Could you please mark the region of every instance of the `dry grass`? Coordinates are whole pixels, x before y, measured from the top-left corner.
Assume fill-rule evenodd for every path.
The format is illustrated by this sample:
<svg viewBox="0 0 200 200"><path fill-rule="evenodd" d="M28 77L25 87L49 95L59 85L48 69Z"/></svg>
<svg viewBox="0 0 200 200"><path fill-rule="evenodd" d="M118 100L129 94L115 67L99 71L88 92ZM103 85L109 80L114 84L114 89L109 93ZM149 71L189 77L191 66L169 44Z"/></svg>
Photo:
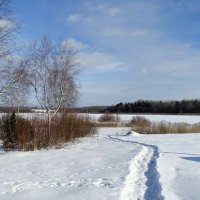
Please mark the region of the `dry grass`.
<svg viewBox="0 0 200 200"><path fill-rule="evenodd" d="M114 115L107 113L105 114L103 114L99 117L98 122L113 122L111 123L116 122L120 122L121 120L119 115Z"/></svg>
<svg viewBox="0 0 200 200"><path fill-rule="evenodd" d="M122 126L122 124L118 122L97 122L95 123L97 127L118 127Z"/></svg>
<svg viewBox="0 0 200 200"><path fill-rule="evenodd" d="M131 126L142 127L140 126L145 127L149 127L151 123L152 122L144 117L140 116L136 116L134 117L133 117L129 124Z"/></svg>
<svg viewBox="0 0 200 200"><path fill-rule="evenodd" d="M158 134L177 133L200 133L200 123L195 124L179 123L174 123L162 121L160 122L151 122L148 120L142 117L142 119L135 120L131 120L135 122L134 123L132 122L132 130L137 132L141 134Z"/></svg>
<svg viewBox="0 0 200 200"><path fill-rule="evenodd" d="M30 121L27 120L20 117L16 117L16 116L12 114L13 115L7 115L2 117L1 122L1 138L3 141L3 146L7 149L22 149L26 150L30 148L32 148L33 144L34 132L33 126L32 128Z"/></svg>
<svg viewBox="0 0 200 200"><path fill-rule="evenodd" d="M120 116L116 114L116 115L111 114L107 113L105 114L103 114L99 117L97 123L96 121L96 126L99 127L115 127L122 126L121 120Z"/></svg>
<svg viewBox="0 0 200 200"><path fill-rule="evenodd" d="M152 123L150 129L149 133L151 134L153 133L157 134L170 133L200 133L200 125L199 123L197 124L178 123L174 123L166 122L162 121L162 122L155 123L157 122Z"/></svg>
<svg viewBox="0 0 200 200"><path fill-rule="evenodd" d="M51 124L51 129L49 134L48 127L48 121L43 118L35 117L31 119L27 120L21 118L17 121L23 121L23 123L16 122L14 130L11 131L11 134L6 134L1 127L1 136L3 140L3 144L6 149L11 150L11 149L28 151L30 150L46 148L51 147L57 147L67 142L74 142L78 138L94 134L96 133L96 128L95 123L91 122L90 118L83 116L79 116L75 114L63 114L60 116L54 118ZM10 135L13 135L11 139Z"/></svg>

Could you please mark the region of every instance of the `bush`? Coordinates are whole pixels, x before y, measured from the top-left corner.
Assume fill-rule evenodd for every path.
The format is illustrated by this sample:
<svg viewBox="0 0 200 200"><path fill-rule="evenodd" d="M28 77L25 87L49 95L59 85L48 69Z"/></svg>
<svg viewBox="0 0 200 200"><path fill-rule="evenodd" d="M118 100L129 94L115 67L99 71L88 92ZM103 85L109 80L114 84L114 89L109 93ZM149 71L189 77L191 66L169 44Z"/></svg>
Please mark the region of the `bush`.
<svg viewBox="0 0 200 200"><path fill-rule="evenodd" d="M151 121L145 118L146 117L139 116L135 116L135 118L134 116L130 122L130 125L134 127L149 127L151 125Z"/></svg>
<svg viewBox="0 0 200 200"><path fill-rule="evenodd" d="M64 140L67 141L72 141L76 139L77 138L83 137L89 135L95 134L96 132L96 127L94 123L92 122L91 121L89 117L85 116L79 116L75 114L63 114L59 120L58 127L60 129L60 133L64 135Z"/></svg>
<svg viewBox="0 0 200 200"><path fill-rule="evenodd" d="M3 144L4 148L8 149L21 149L26 150L33 149L34 130L32 126L31 125L30 121L27 120L15 115L15 113L11 113L13 114L2 117L1 126L1 139L3 140Z"/></svg>
<svg viewBox="0 0 200 200"><path fill-rule="evenodd" d="M118 116L119 115L115 116L111 114L106 113L106 114L101 115L98 120L100 122L119 122L120 121L120 117Z"/></svg>
<svg viewBox="0 0 200 200"><path fill-rule="evenodd" d="M69 114L62 114L59 116L55 117L52 121L51 126L50 133L48 133L48 123L47 121L43 119L43 120L35 118L36 119L32 120L32 124L36 131L35 140L35 148L38 149L56 146L62 144L66 142L73 142L78 138L97 133L96 132L96 128L95 123L91 122L90 118L83 116L79 116L75 114L71 114L67 113Z"/></svg>
<svg viewBox="0 0 200 200"><path fill-rule="evenodd" d="M94 123L87 117L79 116L75 114L62 114L56 117L52 120L50 134L48 130L48 122L43 118L35 117L29 120L18 117L17 118L13 112L13 114L2 118L1 127L1 137L3 141L3 146L8 150L14 149L15 150L22 150L26 151L51 147L60 145L64 143L72 141L73 142L78 138L97 133L96 132L96 127Z"/></svg>
<svg viewBox="0 0 200 200"><path fill-rule="evenodd" d="M142 134L159 134L176 133L200 133L200 123L196 124L178 123L173 123L164 121L158 122L150 122L150 121L147 123L136 123L132 126L132 130Z"/></svg>
<svg viewBox="0 0 200 200"><path fill-rule="evenodd" d="M103 114L98 118L98 122L96 122L96 126L99 127L116 127L122 124L118 123L122 120L121 119L119 115L113 115L106 113L107 114Z"/></svg>

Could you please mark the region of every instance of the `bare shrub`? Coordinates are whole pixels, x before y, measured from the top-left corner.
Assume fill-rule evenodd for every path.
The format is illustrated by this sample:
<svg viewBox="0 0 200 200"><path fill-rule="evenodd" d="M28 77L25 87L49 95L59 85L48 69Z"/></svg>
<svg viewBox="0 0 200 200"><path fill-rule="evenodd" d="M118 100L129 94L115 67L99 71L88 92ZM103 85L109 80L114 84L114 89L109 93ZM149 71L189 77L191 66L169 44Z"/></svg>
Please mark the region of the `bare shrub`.
<svg viewBox="0 0 200 200"><path fill-rule="evenodd" d="M99 127L119 127L120 124L117 122L96 122L96 126Z"/></svg>
<svg viewBox="0 0 200 200"><path fill-rule="evenodd" d="M103 114L99 117L97 123L96 121L96 126L99 127L116 127L120 125L121 119L119 115L118 114L116 115L111 115L113 114L105 113L107 114Z"/></svg>
<svg viewBox="0 0 200 200"><path fill-rule="evenodd" d="M73 142L78 138L94 134L96 133L96 129L95 124L91 121L89 117L83 116L79 116L75 114L68 113L68 114L65 113L55 117L52 120L51 131L49 135L48 130L48 123L45 119L41 120L42 119L39 120L36 118L32 120L32 124L35 130L35 148L38 149L56 146L57 145L62 144L66 142Z"/></svg>
<svg viewBox="0 0 200 200"><path fill-rule="evenodd" d="M86 116L79 116L75 114L62 114L58 124L61 130L60 131L61 134L64 134L64 140L67 141L73 141L77 138L83 137L89 135L96 133L96 128L93 122L91 122L90 118Z"/></svg>
<svg viewBox="0 0 200 200"><path fill-rule="evenodd" d="M145 126L141 124L136 125L138 126L133 126L132 129L133 130L139 133L144 134L159 134L176 133L200 133L200 123L195 124L179 123L174 123L163 121L159 122L151 122L146 126Z"/></svg>
<svg viewBox="0 0 200 200"><path fill-rule="evenodd" d="M15 115L15 113L10 114L12 115L7 115L2 117L1 124L1 139L3 140L3 144L4 148L8 150L13 149L19 149L28 150L33 149L34 131L33 127L31 125L30 121L27 120Z"/></svg>
<svg viewBox="0 0 200 200"><path fill-rule="evenodd" d="M74 142L78 138L94 134L96 133L96 128L95 124L91 121L89 117L83 116L79 116L75 114L67 114L65 113L55 117L52 121L52 126L50 134L49 131L48 121L44 118L37 118L35 117L31 119L27 120L20 117L15 117L15 115L12 115L2 120L1 127L1 136L3 141L4 147L8 150L22 150L26 151L51 147L57 146L67 142Z"/></svg>
<svg viewBox="0 0 200 200"><path fill-rule="evenodd" d="M146 119L145 117L139 116L135 116L135 118L134 116L130 122L130 126L131 125L135 127L149 127L151 123L150 120Z"/></svg>
<svg viewBox="0 0 200 200"><path fill-rule="evenodd" d="M116 122L120 121L120 118L117 114L117 116L107 113L106 114L102 114L99 118L98 121L101 122Z"/></svg>

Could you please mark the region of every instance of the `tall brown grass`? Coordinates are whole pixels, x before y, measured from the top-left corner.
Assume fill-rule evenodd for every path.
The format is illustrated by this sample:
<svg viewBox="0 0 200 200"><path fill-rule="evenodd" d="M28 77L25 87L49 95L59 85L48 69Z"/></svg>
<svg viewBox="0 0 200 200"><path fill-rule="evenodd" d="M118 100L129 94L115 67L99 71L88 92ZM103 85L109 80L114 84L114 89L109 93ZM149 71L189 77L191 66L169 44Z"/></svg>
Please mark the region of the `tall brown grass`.
<svg viewBox="0 0 200 200"><path fill-rule="evenodd" d="M141 134L158 134L177 133L200 133L200 123L193 124L183 123L173 123L164 121L158 122L152 122L147 119L143 117L135 117L137 118L133 118L131 122L132 130L137 132Z"/></svg>
<svg viewBox="0 0 200 200"><path fill-rule="evenodd" d="M3 142L4 147L9 150L15 149L18 150L22 150L27 151L31 150L38 149L53 147L57 147L67 142L74 142L78 138L86 136L96 134L96 128L95 124L91 121L89 117L83 116L79 116L75 114L71 114L61 114L55 117L52 121L50 133L48 130L48 124L47 120L43 117L44 118L35 117L31 119L24 119L20 117L17 118L14 130L11 131L11 134L9 132L6 134L3 128L5 123L5 119L2 119L1 126L1 135ZM10 134L15 136L10 139Z"/></svg>
<svg viewBox="0 0 200 200"><path fill-rule="evenodd" d="M14 112L13 114L9 115L2 116L1 123L1 138L3 141L3 146L7 149L26 149L27 143L28 140L28 145L30 149L32 145L32 141L34 137L34 130L32 126L31 125L30 121L27 120L20 117L17 117Z"/></svg>
<svg viewBox="0 0 200 200"><path fill-rule="evenodd" d="M129 125L139 127L141 126L146 127L150 126L151 123L152 122L144 117L140 116L136 116L134 117L133 117L129 123Z"/></svg>
<svg viewBox="0 0 200 200"><path fill-rule="evenodd" d="M105 114L100 115L100 118L99 116L97 123L96 121L96 126L99 127L117 127L121 125L121 119L119 115L118 114L114 115L109 113L105 113Z"/></svg>
<svg viewBox="0 0 200 200"><path fill-rule="evenodd" d="M98 122L119 122L121 120L119 115L115 115L108 113L107 113L100 115L100 117L98 118Z"/></svg>

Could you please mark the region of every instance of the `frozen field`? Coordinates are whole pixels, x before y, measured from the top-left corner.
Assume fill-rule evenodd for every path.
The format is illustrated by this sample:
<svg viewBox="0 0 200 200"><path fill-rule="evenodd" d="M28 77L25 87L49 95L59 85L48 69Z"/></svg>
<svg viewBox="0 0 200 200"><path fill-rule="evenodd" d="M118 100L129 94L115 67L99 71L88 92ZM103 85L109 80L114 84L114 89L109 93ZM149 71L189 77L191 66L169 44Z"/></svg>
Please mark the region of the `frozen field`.
<svg viewBox="0 0 200 200"><path fill-rule="evenodd" d="M141 199L150 200L200 200L200 134L164 135L141 135L134 133L126 135L130 128L100 128L98 136L81 139L78 143L65 145L62 149L54 149L29 152L4 152L2 148L0 151L0 200L47 200L75 200L79 199L84 200L143 200ZM183 122L197 123L200 116L173 116L173 121L180 121L180 117ZM154 116L156 121L161 120L163 116ZM128 116L122 116L123 120L128 120Z"/></svg>
<svg viewBox="0 0 200 200"><path fill-rule="evenodd" d="M143 114L120 114L120 119L123 121L129 121L135 116L142 116L152 121L156 121L154 122L165 120L163 121L172 122L181 122L192 123L196 123L200 122L200 115L161 115ZM82 115L89 115L93 120L97 121L98 119L102 114L79 114Z"/></svg>

